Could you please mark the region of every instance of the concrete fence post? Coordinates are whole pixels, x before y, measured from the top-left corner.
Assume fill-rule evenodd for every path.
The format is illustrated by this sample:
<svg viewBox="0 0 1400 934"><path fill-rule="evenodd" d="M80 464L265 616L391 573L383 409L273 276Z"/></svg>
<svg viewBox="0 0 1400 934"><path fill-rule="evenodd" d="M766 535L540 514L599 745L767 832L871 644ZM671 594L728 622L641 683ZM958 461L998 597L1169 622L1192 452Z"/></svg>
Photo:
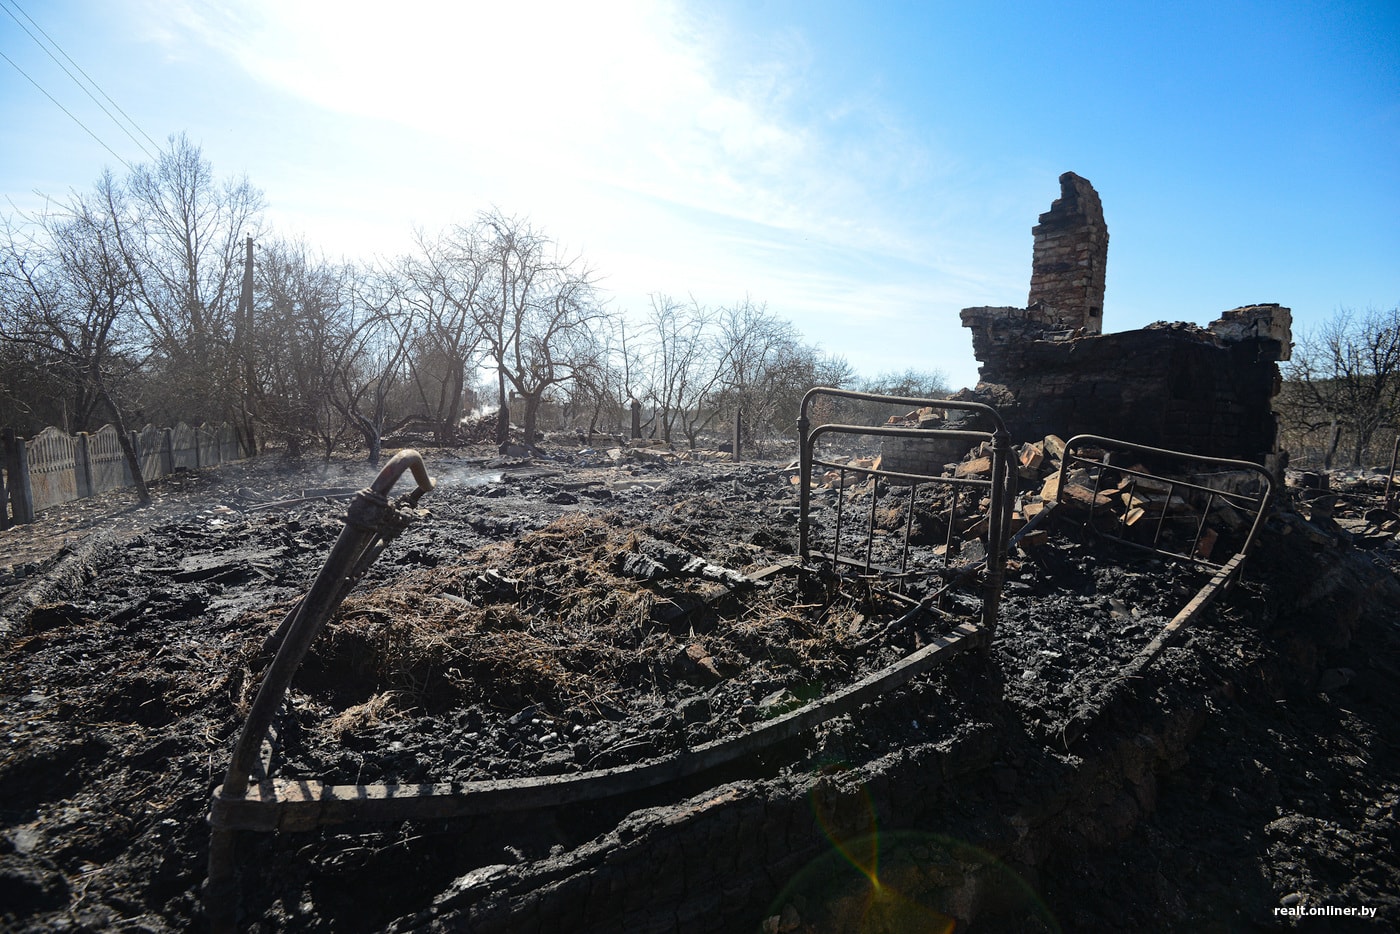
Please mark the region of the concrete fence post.
<svg viewBox="0 0 1400 934"><path fill-rule="evenodd" d="M10 528L13 523L10 511L9 481L10 467L10 461L5 453L7 449L0 447L0 530Z"/></svg>
<svg viewBox="0 0 1400 934"><path fill-rule="evenodd" d="M630 403L631 423L631 439L636 440L641 438L641 405L639 401L634 399Z"/></svg>
<svg viewBox="0 0 1400 934"><path fill-rule="evenodd" d="M34 513L32 493L29 482L27 454L25 440L17 436L13 428L5 428L0 431L0 448L3 452L4 467L8 476L7 493L11 515L14 523L27 524L34 522Z"/></svg>
<svg viewBox="0 0 1400 934"><path fill-rule="evenodd" d="M159 435L160 455L160 476L168 476L174 472L173 430L169 428L160 429Z"/></svg>
<svg viewBox="0 0 1400 934"><path fill-rule="evenodd" d="M94 495L93 481L90 457L89 436L88 432L78 432L75 437L74 456L74 469L77 498L87 498Z"/></svg>
<svg viewBox="0 0 1400 934"><path fill-rule="evenodd" d="M732 448L733 462L738 463L742 458L742 437L743 417L741 409L736 409L733 422Z"/></svg>

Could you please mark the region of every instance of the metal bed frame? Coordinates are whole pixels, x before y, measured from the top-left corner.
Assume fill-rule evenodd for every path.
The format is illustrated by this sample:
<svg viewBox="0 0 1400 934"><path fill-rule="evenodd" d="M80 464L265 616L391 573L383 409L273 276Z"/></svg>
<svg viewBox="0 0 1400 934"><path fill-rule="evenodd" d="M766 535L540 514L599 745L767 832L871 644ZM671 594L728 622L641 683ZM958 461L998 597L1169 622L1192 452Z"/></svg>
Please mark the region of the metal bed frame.
<svg viewBox="0 0 1400 934"><path fill-rule="evenodd" d="M1209 573L1210 577L1159 634L1126 665L1116 680L1121 683L1143 671L1177 637L1197 619L1203 610L1237 579L1273 498L1273 480L1267 470L1252 462L1196 455L1146 446L1090 434L1071 437L1061 459L1054 511L1058 520L1076 523L1089 535ZM1162 512L1146 523L1151 533L1144 535L1128 523L1127 511L1105 514L1099 504L1101 494L1124 496L1127 506L1146 498ZM1229 510L1236 528L1221 539L1236 542L1224 559L1203 553L1202 542L1208 532L1213 535ZM1088 474L1092 495L1078 522L1068 506L1071 475L1081 469ZM1189 542L1184 548L1171 535L1180 528ZM1161 469L1162 465L1176 465L1173 473Z"/></svg>
<svg viewBox="0 0 1400 934"><path fill-rule="evenodd" d="M733 736L689 748L665 758L569 775L454 783L334 785L311 779L274 777L273 770L278 739L274 721L314 638L378 555L414 521L416 500L434 487L418 452L402 450L389 461L371 486L356 493L349 504L345 526L311 588L265 643L274 654L234 749L222 784L213 791L209 813L210 845L204 898L211 929L219 933L238 929L238 839L242 833L304 831L331 824L453 818L552 807L627 793L679 780L763 750L872 701L961 652L987 644L999 605L1010 511L1009 439L995 411L985 406L813 390L804 401L801 421L805 426L808 400L823 392L876 401L929 404L979 413L992 421L994 432L925 432L826 425L802 433L802 477L824 462L812 456L816 442L826 434L858 433L881 437L956 437L974 443L992 441L992 481L956 481L956 486L984 491L990 496L981 626L965 620L897 662L846 687ZM811 493L804 478L801 511L803 558L811 558L807 537ZM397 504L387 497L405 471L411 471L418 486ZM750 582L793 568L796 562L785 562L748 576ZM953 482L953 478L907 475L899 478L912 483ZM907 618L927 609L916 600ZM895 477L891 472L872 471L878 477ZM879 574L866 560L864 571Z"/></svg>
<svg viewBox="0 0 1400 934"><path fill-rule="evenodd" d="M981 624L989 638L994 631L1002 590L1015 488L1010 437L997 410L980 403L882 395L818 387L803 397L798 421L800 452L799 552L804 566L823 561L839 572L853 570L868 581L903 583L913 576L942 576L942 586L919 602L925 609L941 613L936 601L958 581L980 572L982 588ZM877 440L896 439L919 442L932 451L940 442L955 442L967 450L985 443L989 448L990 469L987 478L951 476L940 469L938 473L888 469L881 466L856 466L845 460L819 456L820 441L837 437ZM906 427L874 427L835 423L812 425L811 410L820 399L842 399L966 413L989 422L991 430L925 429ZM910 567L912 526L918 490L923 486L943 487L947 494L947 534L940 563ZM881 484L908 485L910 506L906 513L898 567L878 566L872 562L875 534L875 519ZM830 536L830 550L817 550L813 514L813 474L818 467L838 473L835 529ZM851 473L874 479L860 549L843 551L842 540L846 527L846 476ZM966 497L974 505L983 495L987 498L986 521L980 532L987 542L985 559L958 561L967 532L958 530L958 512Z"/></svg>

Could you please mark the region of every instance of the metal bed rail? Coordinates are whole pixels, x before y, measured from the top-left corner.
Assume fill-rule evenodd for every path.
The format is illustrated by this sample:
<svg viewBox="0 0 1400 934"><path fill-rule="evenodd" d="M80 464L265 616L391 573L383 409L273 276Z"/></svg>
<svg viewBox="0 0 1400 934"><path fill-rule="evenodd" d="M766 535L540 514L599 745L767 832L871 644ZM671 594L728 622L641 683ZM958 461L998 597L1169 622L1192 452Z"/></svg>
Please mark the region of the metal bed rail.
<svg viewBox="0 0 1400 934"><path fill-rule="evenodd" d="M1145 446L1085 433L1069 439L1062 456L1053 511L1059 521L1077 524L1091 535L1210 574L1191 599L1131 658L1101 690L1094 707L1078 714L1066 729L1065 743L1074 742L1168 647L1199 619L1205 609L1237 579L1271 502L1273 485L1269 472L1252 462L1203 456Z"/></svg>
<svg viewBox="0 0 1400 934"><path fill-rule="evenodd" d="M1146 446L1083 433L1067 441L1057 477L1056 506L1061 515L1075 488L1088 489L1086 528L1099 536L1136 549L1217 572L1250 550L1272 497L1273 481L1267 470L1252 462L1191 454ZM1087 475L1076 480L1079 470Z"/></svg>
<svg viewBox="0 0 1400 934"><path fill-rule="evenodd" d="M1010 437L997 410L981 403L894 396L818 387L804 395L798 421L800 447L799 506L799 553L804 566L822 560L838 571L854 569L871 582L897 583L902 587L912 579L942 577L942 585L920 602L928 609L956 583L975 575L981 578L981 621L989 637L994 629L1003 586L1014 493ZM932 450L949 443L964 451L986 444L989 462L985 477L948 475L940 466L927 470L893 469L873 464L867 466L822 454L821 441L838 437L878 442L895 439L918 442ZM824 398L943 410L985 420L989 430L862 426L836 423L812 425L811 413L817 401ZM939 561L917 560L911 568L913 522L920 488L935 487L943 491L946 535ZM908 502L896 566L875 563L876 516L882 485L908 487ZM813 477L818 468L837 473L835 526L829 540L830 550L819 549L815 544L817 524L813 516ZM847 518L847 476L872 479L868 509L856 532L858 547L844 550L842 543L856 521ZM962 557L962 543L973 534L986 540L985 558ZM985 499L985 517L972 528L960 527L959 516L964 508L979 509Z"/></svg>

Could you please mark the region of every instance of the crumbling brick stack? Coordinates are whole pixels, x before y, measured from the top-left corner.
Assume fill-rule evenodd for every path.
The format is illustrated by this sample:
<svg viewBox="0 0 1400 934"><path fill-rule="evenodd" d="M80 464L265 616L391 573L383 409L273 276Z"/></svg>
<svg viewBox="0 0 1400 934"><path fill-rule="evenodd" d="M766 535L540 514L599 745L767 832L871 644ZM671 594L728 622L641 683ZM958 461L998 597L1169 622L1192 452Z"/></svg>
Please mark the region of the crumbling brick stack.
<svg viewBox="0 0 1400 934"><path fill-rule="evenodd" d="M1291 311L1276 304L1251 305L1227 311L1207 328L1185 323L1159 322L1141 330L1103 334L1101 328L1108 235L1098 195L1088 181L1073 173L1061 175L1061 194L1036 227L1029 307L978 307L962 309L962 324L971 330L974 353L981 364L979 392L1016 400L1000 408L1013 437L1034 438L1056 433L1095 433L1137 443L1205 455L1242 458L1265 464L1277 450L1277 423L1270 402L1280 387L1279 361L1288 359L1291 343Z"/></svg>
<svg viewBox="0 0 1400 934"><path fill-rule="evenodd" d="M1050 211L1042 214L1032 232L1034 241L1031 283L1027 306L1030 316L1049 326L1074 330L1086 334L1099 334L1102 328L1108 234L1099 195L1088 181L1072 172L1060 175L1061 197L1053 202Z"/></svg>

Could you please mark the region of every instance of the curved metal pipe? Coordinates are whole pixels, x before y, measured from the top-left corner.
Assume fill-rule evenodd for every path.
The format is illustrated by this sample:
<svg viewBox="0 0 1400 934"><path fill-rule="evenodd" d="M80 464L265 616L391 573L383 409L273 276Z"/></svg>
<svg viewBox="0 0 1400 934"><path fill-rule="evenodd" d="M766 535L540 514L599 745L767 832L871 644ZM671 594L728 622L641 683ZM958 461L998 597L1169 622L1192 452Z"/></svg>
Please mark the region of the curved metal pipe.
<svg viewBox="0 0 1400 934"><path fill-rule="evenodd" d="M250 776L274 716L315 637L346 594L353 581L347 580L383 533L394 512L386 497L406 470L413 473L417 486L407 499L411 505L435 486L418 452L408 449L396 453L383 467L370 487L357 492L348 506L345 523L322 568L288 624L284 619L285 633L262 682L237 741L221 786L215 793L218 798L236 798L246 795ZM233 929L236 912L233 872L233 829L213 821L205 896L212 927L220 931Z"/></svg>
<svg viewBox="0 0 1400 934"><path fill-rule="evenodd" d="M381 470L369 488L359 491L348 506L345 525L306 597L301 603L264 678L237 744L224 781L225 794L242 794L266 731L314 637L345 595L344 580L379 533L390 510L387 495L406 470L411 470L418 486L410 496L411 503L434 486L420 455L416 450L406 449L395 454Z"/></svg>
<svg viewBox="0 0 1400 934"><path fill-rule="evenodd" d="M417 486L410 496L410 502L415 504L418 498L434 489L435 483L429 476L421 455L415 449L405 449L396 453L384 466L369 488L373 492L386 497L406 470L411 470Z"/></svg>

